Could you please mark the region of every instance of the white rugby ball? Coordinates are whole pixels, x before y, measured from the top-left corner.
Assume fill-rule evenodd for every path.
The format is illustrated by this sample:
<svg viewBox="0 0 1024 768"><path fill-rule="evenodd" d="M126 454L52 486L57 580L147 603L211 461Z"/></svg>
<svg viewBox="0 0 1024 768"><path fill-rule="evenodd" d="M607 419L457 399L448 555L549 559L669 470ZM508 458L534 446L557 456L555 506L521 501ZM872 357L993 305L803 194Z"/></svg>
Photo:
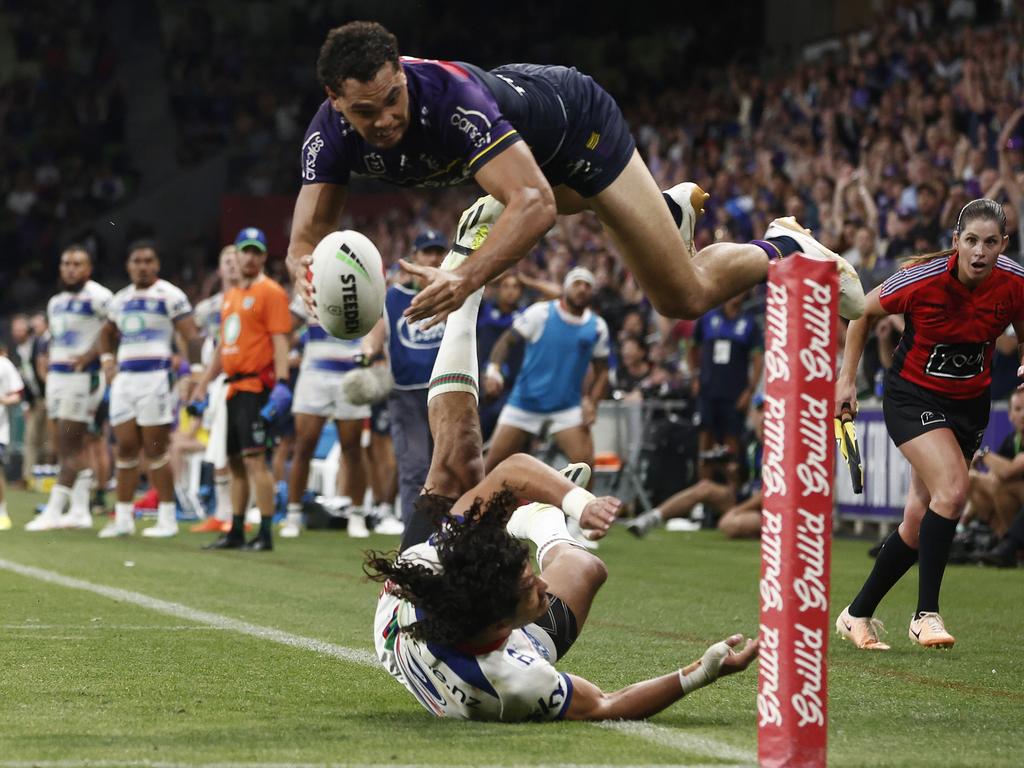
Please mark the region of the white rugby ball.
<svg viewBox="0 0 1024 768"><path fill-rule="evenodd" d="M309 277L313 287L318 322L329 334L342 339L357 339L367 334L382 316L386 289L381 256L372 242L361 233L350 230L331 232L314 249Z"/></svg>

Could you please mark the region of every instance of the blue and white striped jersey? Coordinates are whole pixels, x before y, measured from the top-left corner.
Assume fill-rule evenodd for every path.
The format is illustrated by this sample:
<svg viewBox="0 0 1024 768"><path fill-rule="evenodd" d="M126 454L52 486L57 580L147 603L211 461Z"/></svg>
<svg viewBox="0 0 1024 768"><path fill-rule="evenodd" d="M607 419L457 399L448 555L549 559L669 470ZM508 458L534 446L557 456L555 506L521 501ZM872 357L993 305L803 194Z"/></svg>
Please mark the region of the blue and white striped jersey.
<svg viewBox="0 0 1024 768"><path fill-rule="evenodd" d="M121 335L117 355L119 367L122 371L149 371L169 368L173 351L175 323L193 312L191 305L185 294L177 287L162 279L143 289L130 285L118 292L111 303L110 318L116 325Z"/></svg>
<svg viewBox="0 0 1024 768"><path fill-rule="evenodd" d="M93 346L103 324L107 319L112 297L111 291L90 279L78 292L63 291L51 298L48 304L47 313L51 337L49 349L49 370L57 372L72 372L72 361L85 353ZM99 366L98 359L87 370L96 370Z"/></svg>

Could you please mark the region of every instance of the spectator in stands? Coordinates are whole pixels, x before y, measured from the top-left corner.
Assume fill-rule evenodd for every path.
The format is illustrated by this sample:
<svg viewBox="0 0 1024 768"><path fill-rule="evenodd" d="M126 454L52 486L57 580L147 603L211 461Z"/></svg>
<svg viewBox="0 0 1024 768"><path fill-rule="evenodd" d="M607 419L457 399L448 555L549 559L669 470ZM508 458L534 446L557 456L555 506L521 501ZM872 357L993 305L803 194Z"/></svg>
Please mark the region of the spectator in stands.
<svg viewBox="0 0 1024 768"><path fill-rule="evenodd" d="M589 270L577 266L565 276L562 299L534 304L520 315L494 345L486 371L484 386L487 397L498 397L504 389L504 366L513 347L526 343L523 366L499 418L485 463L487 472L509 456L524 449L530 438L540 435L546 426L560 449L572 463L580 462L593 463L594 448L590 428L596 417L597 402L603 397L608 378L609 332L604 320L589 309L596 280ZM590 385L584 390L584 382L592 364L593 374Z"/></svg>
<svg viewBox="0 0 1024 768"><path fill-rule="evenodd" d="M721 445L733 456L738 456L741 438L744 431L745 414L760 380L763 361L763 337L755 316L742 308L747 295L742 293L702 316L696 324L690 355L691 370L699 373L692 378L693 395L697 398L701 418L700 451L706 453Z"/></svg>
<svg viewBox="0 0 1024 768"><path fill-rule="evenodd" d="M966 526L971 520L976 518L986 523L999 538L1007 534L1014 517L1024 504L1024 439L1024 391L1015 390L1009 398L1009 419L1013 429L994 453L985 446L978 450L972 460L969 476L968 503L960 521L961 526Z"/></svg>
<svg viewBox="0 0 1024 768"><path fill-rule="evenodd" d="M627 336L620 341L618 363L611 374L611 387L615 398L641 399L643 395L642 390L652 373L654 368L650 360L648 347L643 339L633 336Z"/></svg>
<svg viewBox="0 0 1024 768"><path fill-rule="evenodd" d="M760 536L762 495L761 484L761 471L763 428L763 395L759 392L752 398L749 416L752 430L747 440L742 462L734 462L729 468L727 482L716 482L706 478L672 496L657 507L626 522L627 529L637 537L643 537L652 529L662 525L669 519L688 517L697 504L703 504L706 512L709 507L720 515L716 526L728 538L756 538Z"/></svg>

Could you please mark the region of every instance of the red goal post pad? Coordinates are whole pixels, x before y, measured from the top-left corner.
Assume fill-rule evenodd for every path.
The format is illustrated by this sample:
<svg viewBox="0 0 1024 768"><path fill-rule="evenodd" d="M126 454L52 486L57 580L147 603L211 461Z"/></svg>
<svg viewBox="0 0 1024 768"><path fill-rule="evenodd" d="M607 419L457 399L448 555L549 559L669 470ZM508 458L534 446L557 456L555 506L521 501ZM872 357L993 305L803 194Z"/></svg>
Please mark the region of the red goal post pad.
<svg viewBox="0 0 1024 768"><path fill-rule="evenodd" d="M834 466L833 429L834 390L837 372L838 274L835 262L796 254L769 265L765 326L765 388L762 475L763 493L759 679L757 700L759 759L761 766L825 766L827 740L827 689L826 656L829 627L829 574Z"/></svg>

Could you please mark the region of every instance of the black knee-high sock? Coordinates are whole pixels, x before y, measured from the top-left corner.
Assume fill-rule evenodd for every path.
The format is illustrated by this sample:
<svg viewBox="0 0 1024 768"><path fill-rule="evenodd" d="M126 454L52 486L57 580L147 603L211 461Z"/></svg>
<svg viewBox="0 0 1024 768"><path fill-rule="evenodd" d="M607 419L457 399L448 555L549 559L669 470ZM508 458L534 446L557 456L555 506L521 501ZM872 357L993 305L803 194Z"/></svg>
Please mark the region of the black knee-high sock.
<svg viewBox="0 0 1024 768"><path fill-rule="evenodd" d="M918 560L918 551L907 545L901 538L897 529L893 531L885 541L879 553L872 570L857 596L851 604L849 610L851 616L861 618L871 617L882 599L912 566Z"/></svg>
<svg viewBox="0 0 1024 768"><path fill-rule="evenodd" d="M939 592L956 527L957 520L943 517L928 508L921 523L919 542L919 559L920 563L917 614L939 611Z"/></svg>

